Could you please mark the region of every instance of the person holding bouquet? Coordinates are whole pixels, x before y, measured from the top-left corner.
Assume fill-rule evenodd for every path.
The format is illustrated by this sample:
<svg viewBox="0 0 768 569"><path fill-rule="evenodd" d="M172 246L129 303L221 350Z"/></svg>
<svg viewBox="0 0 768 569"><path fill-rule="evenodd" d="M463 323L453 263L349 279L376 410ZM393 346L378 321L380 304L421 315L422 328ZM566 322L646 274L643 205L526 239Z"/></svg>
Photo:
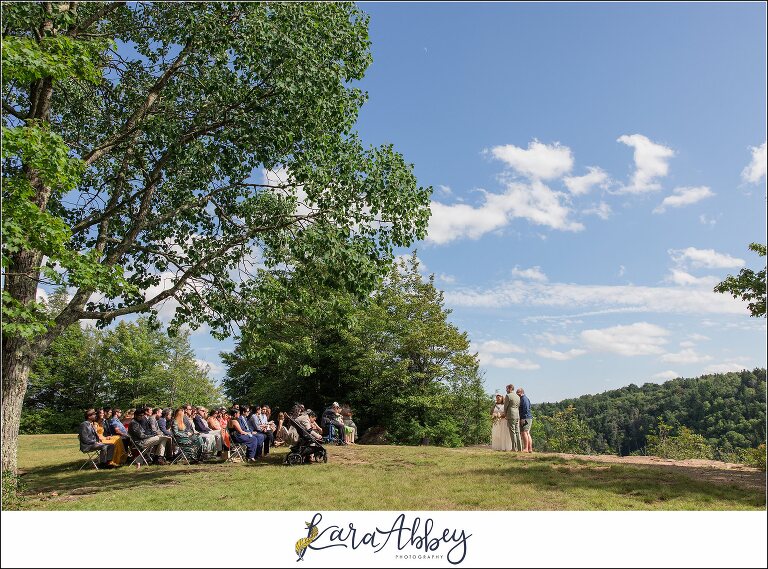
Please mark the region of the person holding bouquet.
<svg viewBox="0 0 768 569"><path fill-rule="evenodd" d="M506 416L504 410L504 399L502 395L496 394L495 399L495 403L491 409L491 414L493 423L492 428L492 438L491 445L493 450L508 451L513 449L512 441Z"/></svg>

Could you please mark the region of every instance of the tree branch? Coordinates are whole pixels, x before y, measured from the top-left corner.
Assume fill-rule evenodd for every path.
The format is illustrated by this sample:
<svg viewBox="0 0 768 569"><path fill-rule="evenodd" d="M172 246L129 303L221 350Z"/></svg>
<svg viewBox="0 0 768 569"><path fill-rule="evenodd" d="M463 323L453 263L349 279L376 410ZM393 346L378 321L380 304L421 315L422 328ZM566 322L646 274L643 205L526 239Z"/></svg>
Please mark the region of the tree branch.
<svg viewBox="0 0 768 569"><path fill-rule="evenodd" d="M82 31L86 30L96 22L104 18L107 14L121 6L125 5L126 1L120 1L116 2L111 2L99 9L90 17L85 19L81 24L77 24L67 32L67 35L74 37ZM75 2L70 4L76 4Z"/></svg>
<svg viewBox="0 0 768 569"><path fill-rule="evenodd" d="M160 93L170 79L181 66L184 61L191 51L192 47L192 43L190 39L174 61L157 81L150 89L145 100L134 112L124 125L120 128L116 134L88 153L83 158L87 167L102 156L132 133L147 114L159 97Z"/></svg>

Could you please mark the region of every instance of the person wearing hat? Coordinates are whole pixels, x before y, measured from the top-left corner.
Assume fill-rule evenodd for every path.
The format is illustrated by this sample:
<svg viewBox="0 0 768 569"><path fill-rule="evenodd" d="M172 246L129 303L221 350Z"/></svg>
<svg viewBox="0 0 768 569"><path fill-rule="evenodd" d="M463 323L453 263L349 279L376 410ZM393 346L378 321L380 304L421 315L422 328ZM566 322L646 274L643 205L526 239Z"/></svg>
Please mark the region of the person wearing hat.
<svg viewBox="0 0 768 569"><path fill-rule="evenodd" d="M100 464L105 465L112 460L114 452L114 445L109 443L102 443L100 440L94 425L97 415L95 409L89 409L84 413L85 419L79 426L78 435L81 452L88 452L98 450L100 456L99 460Z"/></svg>

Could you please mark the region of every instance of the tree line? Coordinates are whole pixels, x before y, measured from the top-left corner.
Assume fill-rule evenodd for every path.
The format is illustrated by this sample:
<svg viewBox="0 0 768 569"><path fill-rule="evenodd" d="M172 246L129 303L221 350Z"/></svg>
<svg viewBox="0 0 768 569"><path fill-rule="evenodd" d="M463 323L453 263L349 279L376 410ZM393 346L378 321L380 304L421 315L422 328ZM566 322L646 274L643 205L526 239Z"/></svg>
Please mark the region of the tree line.
<svg viewBox="0 0 768 569"><path fill-rule="evenodd" d="M572 438L575 432L579 433L578 441L565 440L586 452L628 454L645 452L649 442L656 444L660 431L686 435L684 429L701 436L714 451L715 457L726 457L741 449L753 449L766 442L766 368L675 379L660 384L649 383L639 386L634 384L595 395L587 395L554 403L533 404L534 416L539 419L539 437L545 445L548 438L558 442L557 433L562 431Z"/></svg>

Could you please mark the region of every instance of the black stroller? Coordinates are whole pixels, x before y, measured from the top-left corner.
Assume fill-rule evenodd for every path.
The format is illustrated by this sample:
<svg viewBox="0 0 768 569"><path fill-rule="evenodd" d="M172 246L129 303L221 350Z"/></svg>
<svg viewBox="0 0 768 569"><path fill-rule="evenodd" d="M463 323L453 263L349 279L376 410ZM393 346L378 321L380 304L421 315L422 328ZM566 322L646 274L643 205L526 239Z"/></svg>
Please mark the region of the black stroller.
<svg viewBox="0 0 768 569"><path fill-rule="evenodd" d="M284 422L286 427L293 427L297 431L299 438L298 442L294 445L290 447L290 451L286 456L284 463L288 465L305 464L309 463L312 457L319 461L326 463L328 459L326 450L321 443L312 436L305 428L300 425L292 418L286 415Z"/></svg>

